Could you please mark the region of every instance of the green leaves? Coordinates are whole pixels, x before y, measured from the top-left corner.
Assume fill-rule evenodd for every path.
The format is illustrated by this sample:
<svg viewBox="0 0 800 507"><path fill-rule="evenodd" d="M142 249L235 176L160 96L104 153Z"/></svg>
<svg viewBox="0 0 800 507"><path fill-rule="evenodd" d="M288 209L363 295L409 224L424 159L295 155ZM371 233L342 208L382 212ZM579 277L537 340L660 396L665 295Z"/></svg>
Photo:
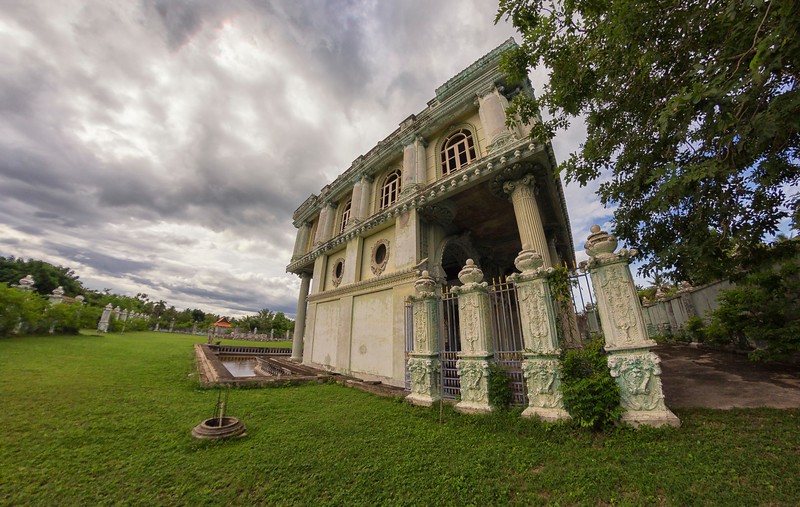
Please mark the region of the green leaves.
<svg viewBox="0 0 800 507"><path fill-rule="evenodd" d="M575 116L585 116L588 140L560 166L567 180L583 185L602 176L609 178L598 193L603 204L615 206L615 234L645 254L645 273L658 269L677 280L686 279L699 283L716 276L728 276L749 264L744 253L762 241L796 210L794 193L800 180L800 93L797 89L800 55L800 5L790 0L763 2L729 1L594 1L564 0L551 5L540 2L501 1L498 18L508 17L520 31L524 42L504 62L503 70L516 81L530 69L543 65L550 69L550 83L536 101L514 100L511 109L525 121L525 113L541 109L552 112L553 118L536 126L531 136L539 142L549 140Z"/></svg>

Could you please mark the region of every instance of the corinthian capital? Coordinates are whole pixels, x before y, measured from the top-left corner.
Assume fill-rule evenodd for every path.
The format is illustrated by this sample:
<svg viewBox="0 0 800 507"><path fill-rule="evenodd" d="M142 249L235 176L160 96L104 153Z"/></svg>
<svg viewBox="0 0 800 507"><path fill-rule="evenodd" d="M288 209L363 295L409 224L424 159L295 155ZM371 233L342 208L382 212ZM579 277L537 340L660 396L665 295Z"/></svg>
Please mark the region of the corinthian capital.
<svg viewBox="0 0 800 507"><path fill-rule="evenodd" d="M504 182L503 189L506 194L511 195L516 191L520 194L524 194L526 196L535 196L538 192L538 188L536 184L534 176L532 174L528 174L519 180L508 181Z"/></svg>

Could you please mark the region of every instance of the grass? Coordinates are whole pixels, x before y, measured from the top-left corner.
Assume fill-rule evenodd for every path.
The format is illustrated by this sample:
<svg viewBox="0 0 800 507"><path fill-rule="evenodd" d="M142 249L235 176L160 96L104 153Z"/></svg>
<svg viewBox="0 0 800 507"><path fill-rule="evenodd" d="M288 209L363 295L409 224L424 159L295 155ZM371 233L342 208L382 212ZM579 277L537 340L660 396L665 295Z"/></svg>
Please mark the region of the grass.
<svg viewBox="0 0 800 507"><path fill-rule="evenodd" d="M292 340L270 341L266 342L228 339L221 339L217 336L213 341L215 344L218 340L223 345L229 345L272 348L287 348L291 349L292 345ZM203 340L199 342L205 343L208 340Z"/></svg>
<svg viewBox="0 0 800 507"><path fill-rule="evenodd" d="M334 384L230 390L229 413L243 419L248 428L248 437L226 442L199 442L190 437L190 429L211 414L219 392L198 387L191 344L204 338L155 332L118 335L0 339L0 428L0 505L243 505L266 504L315 505L467 505L538 504L793 505L800 503L800 410L677 410L684 426L679 429L617 429L600 434L521 419L513 412L483 417L459 415L450 409L422 409Z"/></svg>

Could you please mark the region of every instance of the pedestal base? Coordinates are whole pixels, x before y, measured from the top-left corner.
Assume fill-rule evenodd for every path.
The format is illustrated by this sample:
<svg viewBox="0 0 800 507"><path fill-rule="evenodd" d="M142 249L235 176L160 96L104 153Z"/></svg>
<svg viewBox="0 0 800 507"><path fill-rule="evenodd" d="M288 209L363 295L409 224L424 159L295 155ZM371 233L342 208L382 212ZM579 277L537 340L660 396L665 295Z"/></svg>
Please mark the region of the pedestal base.
<svg viewBox="0 0 800 507"><path fill-rule="evenodd" d="M552 408L530 407L530 406L524 410L521 415L523 417L530 418L537 417L543 421L548 422L566 421L571 420L571 417L566 410L556 408Z"/></svg>
<svg viewBox="0 0 800 507"><path fill-rule="evenodd" d="M655 411L636 411L630 410L623 413L621 421L636 428L640 426L663 427L663 426L680 427L680 421L678 417L668 409Z"/></svg>
<svg viewBox="0 0 800 507"><path fill-rule="evenodd" d="M465 402L463 401L455 405L454 409L460 413L471 414L484 414L493 412L493 407L486 403Z"/></svg>
<svg viewBox="0 0 800 507"><path fill-rule="evenodd" d="M424 394L420 393L411 393L404 399L409 403L417 406L430 407L436 402L440 400L440 397L428 396Z"/></svg>

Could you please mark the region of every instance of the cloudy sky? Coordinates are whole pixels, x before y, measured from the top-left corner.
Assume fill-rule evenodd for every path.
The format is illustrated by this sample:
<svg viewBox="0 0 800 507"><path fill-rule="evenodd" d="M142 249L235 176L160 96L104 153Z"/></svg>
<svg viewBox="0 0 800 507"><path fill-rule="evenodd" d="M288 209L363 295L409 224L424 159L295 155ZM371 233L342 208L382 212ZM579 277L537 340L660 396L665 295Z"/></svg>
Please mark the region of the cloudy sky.
<svg viewBox="0 0 800 507"><path fill-rule="evenodd" d="M296 234L290 219L295 208L396 128L400 121L424 108L436 87L516 33L509 24L493 24L497 0L226 0L98 0L94 1L6 0L0 3L0 212L0 255L40 259L74 269L87 287L130 295L142 292L175 305L235 316L268 308L294 314L299 280L285 272ZM576 247L581 248L592 222L604 223L609 217L588 189L566 188ZM580 124L557 137L554 146L559 162L578 146L583 136ZM547 75L537 71L530 76L539 90Z"/></svg>

